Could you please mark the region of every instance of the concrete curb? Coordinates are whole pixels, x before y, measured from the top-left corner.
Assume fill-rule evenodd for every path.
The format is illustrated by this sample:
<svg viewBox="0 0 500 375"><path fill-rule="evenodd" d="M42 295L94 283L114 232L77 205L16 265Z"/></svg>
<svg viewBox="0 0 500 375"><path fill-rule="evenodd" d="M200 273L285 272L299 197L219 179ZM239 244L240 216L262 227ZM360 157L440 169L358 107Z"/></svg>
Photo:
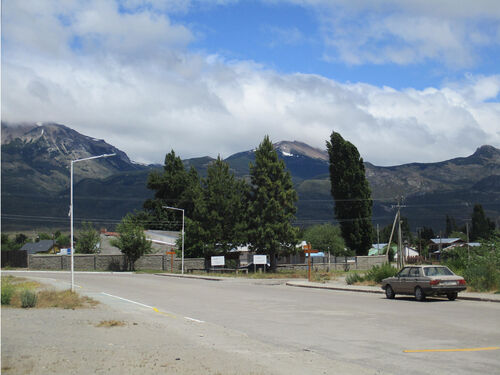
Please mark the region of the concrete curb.
<svg viewBox="0 0 500 375"><path fill-rule="evenodd" d="M183 278L196 279L214 281L221 281L226 279L227 278L220 277L216 277L193 275L171 274L173 273L156 273L153 275L159 276L172 277Z"/></svg>
<svg viewBox="0 0 500 375"><path fill-rule="evenodd" d="M292 281L285 284L287 286L307 288L320 289L324 289L342 291L358 292L365 293L380 294L384 294L384 291L380 290L381 291L371 289L361 288L353 288L335 287L335 286L307 284L295 282ZM471 301L489 302L493 302L500 303L500 298L491 298L479 296L468 296L462 294L457 297L457 299Z"/></svg>

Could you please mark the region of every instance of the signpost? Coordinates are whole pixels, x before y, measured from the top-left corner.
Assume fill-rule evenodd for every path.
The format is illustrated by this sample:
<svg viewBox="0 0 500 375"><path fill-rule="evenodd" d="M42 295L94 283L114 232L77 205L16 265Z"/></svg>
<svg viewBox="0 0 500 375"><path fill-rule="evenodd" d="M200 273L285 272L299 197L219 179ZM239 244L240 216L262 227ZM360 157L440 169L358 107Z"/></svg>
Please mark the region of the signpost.
<svg viewBox="0 0 500 375"><path fill-rule="evenodd" d="M171 272L173 272L173 267L174 255L177 253L174 251L166 251L167 256L168 255L171 255Z"/></svg>
<svg viewBox="0 0 500 375"><path fill-rule="evenodd" d="M310 243L305 245L303 245L303 250L304 252L308 258L308 280L310 283L311 279L311 254L314 253L318 253L319 251L317 250L313 250Z"/></svg>
<svg viewBox="0 0 500 375"><path fill-rule="evenodd" d="M223 256L212 256L211 259L211 265L212 267L221 266L223 267L225 264L225 257Z"/></svg>
<svg viewBox="0 0 500 375"><path fill-rule="evenodd" d="M256 272L256 265L264 265L264 273L267 262L267 255L253 255L254 273Z"/></svg>

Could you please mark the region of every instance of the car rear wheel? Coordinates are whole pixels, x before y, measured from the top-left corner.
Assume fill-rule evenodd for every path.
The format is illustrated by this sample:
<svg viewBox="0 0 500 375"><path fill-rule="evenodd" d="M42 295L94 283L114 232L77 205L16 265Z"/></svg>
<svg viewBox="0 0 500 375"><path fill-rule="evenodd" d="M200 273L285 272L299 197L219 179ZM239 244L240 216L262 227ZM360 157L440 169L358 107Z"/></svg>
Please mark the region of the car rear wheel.
<svg viewBox="0 0 500 375"><path fill-rule="evenodd" d="M457 298L458 294L457 292L451 292L453 293L449 293L448 292L447 297L450 301L454 301Z"/></svg>
<svg viewBox="0 0 500 375"><path fill-rule="evenodd" d="M420 302L420 301L424 301L426 297L424 292L423 292L422 288L418 287L416 287L415 290L414 295L415 293L415 299Z"/></svg>
<svg viewBox="0 0 500 375"><path fill-rule="evenodd" d="M395 293L393 289L390 285L387 285L385 290L386 298L389 299L394 299L395 297Z"/></svg>

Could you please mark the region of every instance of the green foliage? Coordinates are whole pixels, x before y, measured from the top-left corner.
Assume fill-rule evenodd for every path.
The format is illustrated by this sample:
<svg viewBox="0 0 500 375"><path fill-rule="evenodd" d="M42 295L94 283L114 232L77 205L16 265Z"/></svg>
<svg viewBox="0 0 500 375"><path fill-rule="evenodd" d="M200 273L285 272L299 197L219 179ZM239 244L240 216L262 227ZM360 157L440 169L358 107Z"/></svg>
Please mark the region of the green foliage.
<svg viewBox="0 0 500 375"><path fill-rule="evenodd" d="M56 237L56 245L61 248L62 247L69 247L70 245L70 237L66 235L60 234L57 236Z"/></svg>
<svg viewBox="0 0 500 375"><path fill-rule="evenodd" d="M451 238L459 238L465 242L467 242L467 237L466 233L464 233L460 231L454 231L450 233L449 233L448 237Z"/></svg>
<svg viewBox="0 0 500 375"><path fill-rule="evenodd" d="M449 252L443 262L446 265L456 273L464 277L468 285L475 290L481 291L500 290L500 237L494 236L491 240L478 247L471 247L468 252L466 247L457 248Z"/></svg>
<svg viewBox="0 0 500 375"><path fill-rule="evenodd" d="M190 189L190 194L194 204L193 216L188 220L186 227L186 247L190 256L208 256L225 253L236 246L246 242L246 222L245 222L248 188L244 181L236 179L233 174L229 172L229 165L219 157L207 168L207 177L201 181L201 188L196 189L194 181Z"/></svg>
<svg viewBox="0 0 500 375"><path fill-rule="evenodd" d="M481 239L488 239L493 233L495 229L495 225L493 221L486 217L482 205L476 204L473 209L472 218L472 226L470 236L471 241L475 241Z"/></svg>
<svg viewBox="0 0 500 375"><path fill-rule="evenodd" d="M25 234L21 233L17 233L15 237L15 243L18 244L23 245L28 241L28 237Z"/></svg>
<svg viewBox="0 0 500 375"><path fill-rule="evenodd" d="M15 290L14 286L9 282L6 282L2 280L1 291L1 305L9 305L10 303Z"/></svg>
<svg viewBox="0 0 500 375"><path fill-rule="evenodd" d="M154 171L149 174L147 182L147 187L154 191L154 198L146 200L143 206L144 212L142 215L143 225L150 229L167 230L180 230L182 224L181 213L177 211L168 210L163 207L167 206L185 209L185 216L191 217L194 207L192 199L190 195L191 183L198 180L197 171L192 167L188 175L181 159L172 151L165 156L165 163L163 168L163 172Z"/></svg>
<svg viewBox="0 0 500 375"><path fill-rule="evenodd" d="M11 240L7 234L3 233L1 235L1 249L2 251L6 251L19 250L22 246L24 244L18 243L14 240Z"/></svg>
<svg viewBox="0 0 500 375"><path fill-rule="evenodd" d="M34 307L36 306L37 298L37 294L33 291L28 289L24 289L26 290L23 290L20 296L21 300L21 307L24 308L29 308Z"/></svg>
<svg viewBox="0 0 500 375"><path fill-rule="evenodd" d="M52 234L43 232L39 233L38 232L37 242L41 240L52 240L53 237Z"/></svg>
<svg viewBox="0 0 500 375"><path fill-rule="evenodd" d="M316 249L320 251L329 252L334 256L343 256L348 255L345 248L345 244L340 232L340 228L331 224L325 224L321 225L316 225L306 229L303 235L304 240L310 243L313 249Z"/></svg>
<svg viewBox="0 0 500 375"><path fill-rule="evenodd" d="M379 283L385 278L394 276L398 271L398 270L388 263L385 263L381 265L376 265L374 266L365 274L364 279L369 281L373 281L374 282Z"/></svg>
<svg viewBox="0 0 500 375"><path fill-rule="evenodd" d="M355 272L351 273L350 273L346 276L345 280L348 285L352 285L356 283L364 281L364 278L359 273Z"/></svg>
<svg viewBox="0 0 500 375"><path fill-rule="evenodd" d="M100 241L100 236L97 230L94 228L92 223L88 222L83 222L83 228L79 231L78 236L75 247L75 251L79 253L90 254L95 253L95 252Z"/></svg>
<svg viewBox="0 0 500 375"><path fill-rule="evenodd" d="M361 282L368 281L375 283L381 283L383 279L394 276L399 271L389 263L385 263L381 265L376 265L366 272L363 276L358 273L352 273L346 276L346 284L350 285Z"/></svg>
<svg viewBox="0 0 500 375"><path fill-rule="evenodd" d="M128 265L129 270L134 270L135 261L145 254L151 252L151 241L147 240L144 232L144 228L138 224L133 215L129 214L123 218L121 222L117 227L117 231L120 237L112 239L111 244L119 248L123 254L126 254Z"/></svg>
<svg viewBox="0 0 500 375"><path fill-rule="evenodd" d="M330 168L331 192L335 202L335 216L340 224L342 235L346 243L347 247L355 251L359 255L366 255L371 246L372 226L371 222L372 210L372 206L371 191L367 180L365 176L365 170L363 162L356 147L348 141L345 141L339 133L332 132L330 141L326 143L330 160Z"/></svg>
<svg viewBox="0 0 500 375"><path fill-rule="evenodd" d="M295 218L297 194L293 187L290 174L286 171L284 162L280 160L268 136L266 136L255 152L255 164L250 164L251 183L250 200L248 212L248 238L252 248L259 253L270 255L271 270L276 270L276 255L296 251L295 247L297 240L297 230L292 226L292 222Z"/></svg>

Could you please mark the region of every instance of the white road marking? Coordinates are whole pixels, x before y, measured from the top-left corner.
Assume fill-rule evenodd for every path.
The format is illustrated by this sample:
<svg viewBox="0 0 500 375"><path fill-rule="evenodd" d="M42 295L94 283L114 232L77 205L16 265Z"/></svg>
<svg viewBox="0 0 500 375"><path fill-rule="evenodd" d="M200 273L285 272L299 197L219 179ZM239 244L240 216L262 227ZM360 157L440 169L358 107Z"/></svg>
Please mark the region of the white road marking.
<svg viewBox="0 0 500 375"><path fill-rule="evenodd" d="M154 309L153 307L148 305L144 304L134 301L128 299L113 295L103 292L101 292L102 294L115 298L125 301L135 304L152 309Z"/></svg>
<svg viewBox="0 0 500 375"><path fill-rule="evenodd" d="M201 323L205 323L204 321L188 317L183 317L187 320L194 321L194 322Z"/></svg>

